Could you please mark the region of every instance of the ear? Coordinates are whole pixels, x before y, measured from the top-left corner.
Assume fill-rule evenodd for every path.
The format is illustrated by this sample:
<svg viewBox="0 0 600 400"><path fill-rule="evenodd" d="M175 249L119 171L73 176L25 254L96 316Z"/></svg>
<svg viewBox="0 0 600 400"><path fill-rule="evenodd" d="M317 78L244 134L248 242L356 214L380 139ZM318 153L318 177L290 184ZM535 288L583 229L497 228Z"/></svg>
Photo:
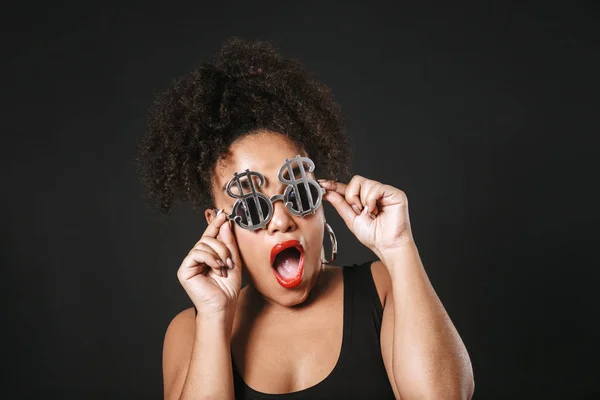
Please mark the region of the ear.
<svg viewBox="0 0 600 400"><path fill-rule="evenodd" d="M215 210L211 208L207 208L204 213L206 218L207 224L210 224L216 216L216 212Z"/></svg>

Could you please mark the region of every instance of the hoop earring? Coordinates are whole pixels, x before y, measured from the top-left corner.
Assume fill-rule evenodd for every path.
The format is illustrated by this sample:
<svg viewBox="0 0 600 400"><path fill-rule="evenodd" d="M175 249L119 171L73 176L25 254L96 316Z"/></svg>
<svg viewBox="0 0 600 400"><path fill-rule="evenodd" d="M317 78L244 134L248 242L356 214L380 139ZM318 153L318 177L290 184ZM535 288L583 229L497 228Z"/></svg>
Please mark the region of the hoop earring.
<svg viewBox="0 0 600 400"><path fill-rule="evenodd" d="M337 253L337 240L335 234L333 230L329 224L325 222L324 226L329 235L331 243L332 253L330 259L326 260L324 257L324 248L322 248L321 256L321 260L323 264L329 264L335 260Z"/></svg>

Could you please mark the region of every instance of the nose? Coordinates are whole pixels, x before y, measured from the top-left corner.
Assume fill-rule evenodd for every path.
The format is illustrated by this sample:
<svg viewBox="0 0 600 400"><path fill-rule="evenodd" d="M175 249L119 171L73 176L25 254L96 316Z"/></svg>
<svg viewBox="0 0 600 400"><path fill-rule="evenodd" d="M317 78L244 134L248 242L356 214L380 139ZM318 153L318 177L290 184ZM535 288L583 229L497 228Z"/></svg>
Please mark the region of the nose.
<svg viewBox="0 0 600 400"><path fill-rule="evenodd" d="M297 227L293 217L283 203L283 201L276 201L273 205L273 213L272 217L267 226L267 229L270 235L274 235L276 233L286 233L294 231Z"/></svg>

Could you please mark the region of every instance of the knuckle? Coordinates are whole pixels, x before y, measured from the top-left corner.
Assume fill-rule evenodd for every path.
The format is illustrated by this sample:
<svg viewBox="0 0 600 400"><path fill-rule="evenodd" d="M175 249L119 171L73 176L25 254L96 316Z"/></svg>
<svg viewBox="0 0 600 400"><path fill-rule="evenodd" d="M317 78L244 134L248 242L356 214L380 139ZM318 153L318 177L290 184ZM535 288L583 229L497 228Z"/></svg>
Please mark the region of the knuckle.
<svg viewBox="0 0 600 400"><path fill-rule="evenodd" d="M198 242L194 245L190 251L190 253L195 250L202 246L204 242L200 241Z"/></svg>
<svg viewBox="0 0 600 400"><path fill-rule="evenodd" d="M215 240L211 241L211 244L213 248L224 248L225 246L223 242L222 241L218 239L214 239Z"/></svg>
<svg viewBox="0 0 600 400"><path fill-rule="evenodd" d="M199 241L193 249L196 249L201 248L207 245L205 239L204 239L200 241Z"/></svg>
<svg viewBox="0 0 600 400"><path fill-rule="evenodd" d="M192 250L189 256L191 262L197 262L195 263L202 262L206 262L206 261L211 255L210 251L208 251L205 249L201 249L195 248L197 249L192 249Z"/></svg>
<svg viewBox="0 0 600 400"><path fill-rule="evenodd" d="M201 243L193 249L192 250L194 253L195 254L205 253L209 253L211 249L211 248L208 244L204 243Z"/></svg>
<svg viewBox="0 0 600 400"><path fill-rule="evenodd" d="M227 247L219 243L219 244L215 249L216 254L220 256L220 257L229 253Z"/></svg>
<svg viewBox="0 0 600 400"><path fill-rule="evenodd" d="M222 254L226 256L230 256L231 254L231 253L227 247L224 247L222 253Z"/></svg>

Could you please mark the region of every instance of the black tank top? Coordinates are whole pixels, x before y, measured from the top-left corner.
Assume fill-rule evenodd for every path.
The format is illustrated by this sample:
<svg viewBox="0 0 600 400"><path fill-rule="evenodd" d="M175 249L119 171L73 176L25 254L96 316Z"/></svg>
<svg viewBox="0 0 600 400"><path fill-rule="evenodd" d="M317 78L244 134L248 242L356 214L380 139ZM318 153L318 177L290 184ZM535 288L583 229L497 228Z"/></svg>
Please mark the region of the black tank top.
<svg viewBox="0 0 600 400"><path fill-rule="evenodd" d="M249 399L266 399L270 400L285 399L395 399L394 394L386 373L381 353L380 338L383 311L370 268L372 261L361 264L343 267L344 297L343 334L341 350L337 363L331 373L319 383L303 390L285 394L268 394L259 392L246 385L232 359L235 394L236 400Z"/></svg>

